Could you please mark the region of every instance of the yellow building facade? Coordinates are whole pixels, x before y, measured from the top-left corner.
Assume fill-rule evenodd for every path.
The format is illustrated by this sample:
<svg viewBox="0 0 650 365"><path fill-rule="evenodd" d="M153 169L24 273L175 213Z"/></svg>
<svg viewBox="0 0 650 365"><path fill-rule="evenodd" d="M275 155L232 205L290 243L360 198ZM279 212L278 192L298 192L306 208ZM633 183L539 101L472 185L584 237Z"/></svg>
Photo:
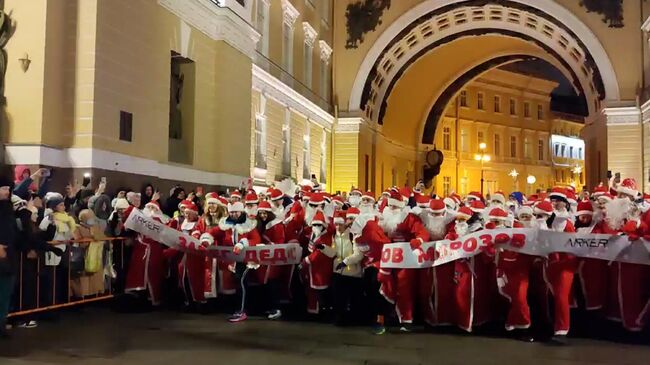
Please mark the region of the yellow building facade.
<svg viewBox="0 0 650 365"><path fill-rule="evenodd" d="M571 185L582 187L585 176L573 176L573 171L584 172L584 143L579 137L583 125L579 117L573 117L574 121L567 120L567 116L556 115L550 111L550 93L558 86L557 82L494 68L467 84L446 108L445 113L437 128L433 147L442 151L444 158L439 175L433 180L433 191L439 195L447 196L452 191L465 195L471 191L482 191L486 194L501 190L508 192L519 191L529 194L558 185ZM480 184L483 177L483 190ZM485 144L483 150L478 146Z"/></svg>
<svg viewBox="0 0 650 365"><path fill-rule="evenodd" d="M16 29L6 48L9 59L5 86L6 106L6 150L9 163L53 167L60 170L55 177L60 185L90 171L96 180L106 175L113 186L149 181L165 186L176 181L218 187L237 187L252 175L257 186L268 186L282 177L291 177L298 182L313 175L322 182L329 181L332 125L331 100L332 7L328 1L278 0L239 1L231 0L111 0L28 1L10 0L5 2L5 12L10 13ZM18 58L30 59L29 69L22 71Z"/></svg>

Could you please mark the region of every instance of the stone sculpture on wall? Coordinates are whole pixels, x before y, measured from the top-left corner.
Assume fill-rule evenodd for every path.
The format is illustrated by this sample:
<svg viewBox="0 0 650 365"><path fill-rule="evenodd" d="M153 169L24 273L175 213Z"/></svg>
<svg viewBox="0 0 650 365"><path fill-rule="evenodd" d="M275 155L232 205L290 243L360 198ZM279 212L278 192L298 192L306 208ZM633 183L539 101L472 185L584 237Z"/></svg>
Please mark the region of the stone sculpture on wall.
<svg viewBox="0 0 650 365"><path fill-rule="evenodd" d="M612 28L620 28L624 26L623 19L623 0L581 0L579 4L589 12L594 12L603 15L602 21Z"/></svg>
<svg viewBox="0 0 650 365"><path fill-rule="evenodd" d="M365 0L354 3L348 4L346 11L347 27L347 33L348 37L346 43L346 49L355 49L363 42L365 33L376 30L377 25L382 24L381 17L385 9L389 9L391 4L390 0Z"/></svg>

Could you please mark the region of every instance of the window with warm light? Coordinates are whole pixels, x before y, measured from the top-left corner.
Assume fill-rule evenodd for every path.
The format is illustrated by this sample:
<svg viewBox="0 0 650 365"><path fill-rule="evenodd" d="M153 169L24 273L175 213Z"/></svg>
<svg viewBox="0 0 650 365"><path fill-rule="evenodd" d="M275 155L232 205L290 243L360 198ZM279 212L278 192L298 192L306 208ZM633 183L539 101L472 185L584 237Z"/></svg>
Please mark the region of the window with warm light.
<svg viewBox="0 0 650 365"><path fill-rule="evenodd" d="M524 102L524 117L526 118L530 118L531 116L530 103L528 102Z"/></svg>
<svg viewBox="0 0 650 365"><path fill-rule="evenodd" d="M517 156L517 141L515 136L511 136L510 139L510 157L512 158L516 158Z"/></svg>
<svg viewBox="0 0 650 365"><path fill-rule="evenodd" d="M511 98L509 102L509 109L510 115L516 115L516 100Z"/></svg>
<svg viewBox="0 0 650 365"><path fill-rule="evenodd" d="M494 97L494 112L497 113L501 113L501 100L500 96L496 95Z"/></svg>
<svg viewBox="0 0 650 365"><path fill-rule="evenodd" d="M524 140L524 157L528 159L529 158L531 158L530 143L528 137L525 137Z"/></svg>
<svg viewBox="0 0 650 365"><path fill-rule="evenodd" d="M443 194L444 196L448 196L451 192L451 178L452 177L447 176L443 177Z"/></svg>
<svg viewBox="0 0 650 365"><path fill-rule="evenodd" d="M484 132L482 131L478 131L477 134L477 142L478 142L480 146L480 144L484 144Z"/></svg>
<svg viewBox="0 0 650 365"><path fill-rule="evenodd" d="M451 138L451 134L450 127L444 127L443 130L443 149L446 150L451 150L451 142L450 144Z"/></svg>
<svg viewBox="0 0 650 365"><path fill-rule="evenodd" d="M462 152L467 152L468 150L467 131L463 129L461 129L460 139L461 149Z"/></svg>
<svg viewBox="0 0 650 365"><path fill-rule="evenodd" d="M543 161L544 159L544 141L541 139L539 139L538 142L538 160Z"/></svg>
<svg viewBox="0 0 650 365"><path fill-rule="evenodd" d="M480 110L484 110L484 93L480 92L478 92L477 97L477 109Z"/></svg>
<svg viewBox="0 0 650 365"><path fill-rule="evenodd" d="M309 121L307 121L305 129L305 133L303 137L303 179L310 179L310 165L311 161L310 156L310 128Z"/></svg>
<svg viewBox="0 0 650 365"><path fill-rule="evenodd" d="M460 92L459 102L461 107L467 107L468 105L467 96L467 92L468 91L464 90Z"/></svg>
<svg viewBox="0 0 650 365"><path fill-rule="evenodd" d="M290 122L291 113L289 108L285 108L285 114L284 121L282 127L282 176L291 176L291 158L290 137L291 133Z"/></svg>
<svg viewBox="0 0 650 365"><path fill-rule="evenodd" d="M500 140L500 136L499 134L495 134L494 137L494 154L497 156L501 155L500 154L500 148L501 144Z"/></svg>
<svg viewBox="0 0 650 365"><path fill-rule="evenodd" d="M544 118L543 110L543 106L540 104L538 104L537 107L537 119L539 120L543 120Z"/></svg>

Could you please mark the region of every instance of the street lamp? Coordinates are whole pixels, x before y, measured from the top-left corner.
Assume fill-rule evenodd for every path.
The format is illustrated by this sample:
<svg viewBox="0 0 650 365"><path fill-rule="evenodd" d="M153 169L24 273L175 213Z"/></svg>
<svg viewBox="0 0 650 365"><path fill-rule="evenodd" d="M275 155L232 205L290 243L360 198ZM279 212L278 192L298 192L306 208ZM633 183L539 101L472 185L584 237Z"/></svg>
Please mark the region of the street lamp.
<svg viewBox="0 0 650 365"><path fill-rule="evenodd" d="M529 188L529 194L532 194L532 188L536 181L536 177L532 175L528 175L527 178L527 183L528 183L530 187Z"/></svg>
<svg viewBox="0 0 650 365"><path fill-rule="evenodd" d="M489 155L485 153L486 145L484 142L480 142L482 143L479 143L479 153L475 154L475 160L481 162L481 193L483 196L484 190L484 162L489 162L491 159L490 155Z"/></svg>
<svg viewBox="0 0 650 365"><path fill-rule="evenodd" d="M574 180L576 185L581 183L580 175L582 172L582 166L576 164L576 166L574 166L573 170L572 170L575 175L575 179Z"/></svg>
<svg viewBox="0 0 650 365"><path fill-rule="evenodd" d="M513 169L507 174L513 178L513 182L514 190L518 190L518 186L517 185L519 172L515 169Z"/></svg>

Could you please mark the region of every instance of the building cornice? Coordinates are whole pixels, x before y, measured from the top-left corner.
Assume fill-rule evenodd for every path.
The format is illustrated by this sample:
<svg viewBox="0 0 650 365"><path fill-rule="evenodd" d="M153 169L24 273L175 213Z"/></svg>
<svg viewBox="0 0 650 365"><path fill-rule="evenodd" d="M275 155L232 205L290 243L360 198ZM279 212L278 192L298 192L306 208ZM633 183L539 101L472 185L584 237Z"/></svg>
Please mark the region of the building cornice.
<svg viewBox="0 0 650 365"><path fill-rule="evenodd" d="M334 121L334 117L307 98L302 95L258 66L254 64L252 66L252 88L258 91L299 113L303 115L324 128L331 130Z"/></svg>
<svg viewBox="0 0 650 365"><path fill-rule="evenodd" d="M641 121L641 111L642 110L635 106L633 107L618 107L604 108L603 113L606 117L606 123L608 126L627 125L639 125Z"/></svg>
<svg viewBox="0 0 650 365"><path fill-rule="evenodd" d="M317 31L307 22L303 22L304 39L306 44L312 48L318 35Z"/></svg>
<svg viewBox="0 0 650 365"><path fill-rule="evenodd" d="M158 4L177 16L185 22L208 36L213 40L224 41L252 59L254 58L256 45L260 38L260 34L255 30L253 26L246 21L231 9L227 7L223 7L219 6L210 0L158 0Z"/></svg>
<svg viewBox="0 0 650 365"><path fill-rule="evenodd" d="M643 104L641 105L642 121L644 124L650 122L650 99Z"/></svg>
<svg viewBox="0 0 650 365"><path fill-rule="evenodd" d="M335 133L359 133L361 124L364 122L362 117L352 117L348 118L338 118L335 128Z"/></svg>

